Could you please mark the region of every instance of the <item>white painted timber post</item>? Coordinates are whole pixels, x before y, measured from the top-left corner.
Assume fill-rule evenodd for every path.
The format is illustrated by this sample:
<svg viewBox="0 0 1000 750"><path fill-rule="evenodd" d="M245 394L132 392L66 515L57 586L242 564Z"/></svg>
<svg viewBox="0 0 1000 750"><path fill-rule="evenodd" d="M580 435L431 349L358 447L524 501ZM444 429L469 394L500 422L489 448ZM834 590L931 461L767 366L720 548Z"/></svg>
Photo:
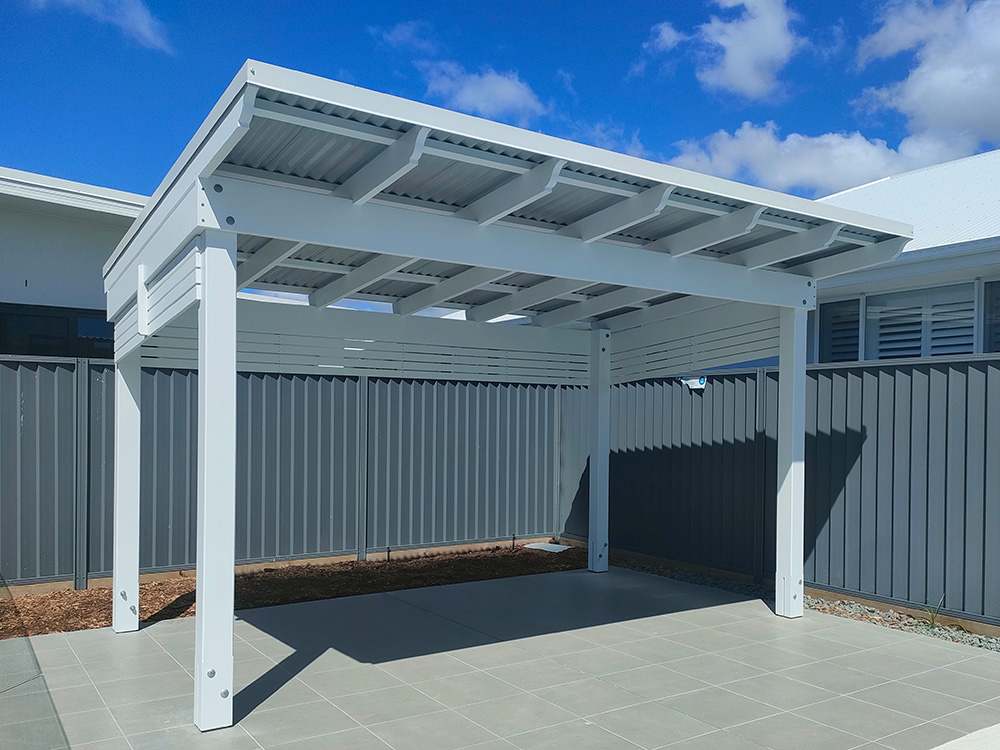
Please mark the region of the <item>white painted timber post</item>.
<svg viewBox="0 0 1000 750"><path fill-rule="evenodd" d="M610 332L606 330L593 330L590 363L589 404L590 428L589 517L588 569L593 572L606 572L608 568L609 546L609 470L610 448L610 405L611 397L610 364L611 355Z"/></svg>
<svg viewBox="0 0 1000 750"><path fill-rule="evenodd" d="M204 731L233 725L233 658L236 417L236 238L234 233L209 230L202 235L198 244L201 272L198 335L198 443L197 528L194 723Z"/></svg>
<svg viewBox="0 0 1000 750"><path fill-rule="evenodd" d="M806 373L807 310L782 307L780 314L780 330L778 404L777 478L776 599L775 614L790 618L802 616L804 535Z"/></svg>
<svg viewBox="0 0 1000 750"><path fill-rule="evenodd" d="M139 630L139 544L140 522L140 459L141 369L139 348L115 361L115 427L113 537L113 593L112 623L114 631L119 633Z"/></svg>

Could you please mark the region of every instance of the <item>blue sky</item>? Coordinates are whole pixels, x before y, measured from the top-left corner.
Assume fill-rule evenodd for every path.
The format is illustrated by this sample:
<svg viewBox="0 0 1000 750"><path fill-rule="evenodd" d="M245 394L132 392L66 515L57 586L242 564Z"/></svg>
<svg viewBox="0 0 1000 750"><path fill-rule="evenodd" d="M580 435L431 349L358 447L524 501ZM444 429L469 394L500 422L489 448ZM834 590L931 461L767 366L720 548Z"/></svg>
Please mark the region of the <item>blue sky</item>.
<svg viewBox="0 0 1000 750"><path fill-rule="evenodd" d="M149 195L246 58L253 58L645 157L806 196L818 196L894 173L1000 146L1000 0L868 0L840 3L775 0L656 2L387 2L179 2L160 0L2 0L0 18L0 165Z"/></svg>

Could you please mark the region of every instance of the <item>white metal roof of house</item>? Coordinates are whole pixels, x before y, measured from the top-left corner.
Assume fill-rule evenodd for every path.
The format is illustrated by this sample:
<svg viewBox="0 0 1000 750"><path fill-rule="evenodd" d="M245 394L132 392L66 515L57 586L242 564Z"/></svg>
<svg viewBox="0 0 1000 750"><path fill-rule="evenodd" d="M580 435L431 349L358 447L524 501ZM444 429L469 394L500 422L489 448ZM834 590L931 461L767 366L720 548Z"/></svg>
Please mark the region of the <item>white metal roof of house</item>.
<svg viewBox="0 0 1000 750"><path fill-rule="evenodd" d="M913 224L914 240L905 247L907 252L928 248L1000 239L1000 149L989 152L892 176L819 199L821 203L861 211L865 211Z"/></svg>
<svg viewBox="0 0 1000 750"><path fill-rule="evenodd" d="M618 317L688 295L763 301L753 290L763 287L785 288L787 300L813 304L812 281L884 262L895 256L912 231L906 224L632 157L249 60L169 172L104 268L109 289L135 263L155 229L200 178L205 202L239 234L240 286L307 294L320 307L346 297L392 303L397 314L410 314L430 306L465 309L471 320L487 320L515 312L546 326ZM346 236L336 244L312 239L332 236L329 231L310 233L302 226L318 214L337 215ZM607 268L609 259L631 268L634 282L582 270L591 259ZM450 237L451 250L439 251L430 235L437 229ZM670 277L698 278L692 285L670 286ZM282 223L261 216L277 209L282 200ZM171 260L164 256L146 270L154 274ZM238 195L256 207L251 211L234 203ZM297 212L300 217L292 228L287 217Z"/></svg>
<svg viewBox="0 0 1000 750"><path fill-rule="evenodd" d="M22 207L30 205L25 201L43 205L50 210L59 211L66 210L88 212L95 215L110 217L120 217L130 220L138 216L147 201L147 197L131 193L47 176L4 167L0 167L0 201L14 203Z"/></svg>

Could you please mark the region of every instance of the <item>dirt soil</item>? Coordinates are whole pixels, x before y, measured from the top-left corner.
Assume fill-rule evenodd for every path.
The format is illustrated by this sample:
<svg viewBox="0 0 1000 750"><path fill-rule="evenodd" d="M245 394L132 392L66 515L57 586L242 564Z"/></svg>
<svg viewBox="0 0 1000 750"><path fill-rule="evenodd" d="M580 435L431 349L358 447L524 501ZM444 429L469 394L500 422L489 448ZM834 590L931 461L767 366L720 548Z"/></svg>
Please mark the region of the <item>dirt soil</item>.
<svg viewBox="0 0 1000 750"><path fill-rule="evenodd" d="M324 599L584 568L587 563L586 549L571 548L557 554L523 548L498 547L487 550L437 555L404 560L351 562L322 565L298 565L235 575L236 610ZM111 626L111 588L96 588L83 591L71 590L0 600L0 639ZM195 580L192 576L141 584L140 589L140 617L145 622L192 616L195 612Z"/></svg>

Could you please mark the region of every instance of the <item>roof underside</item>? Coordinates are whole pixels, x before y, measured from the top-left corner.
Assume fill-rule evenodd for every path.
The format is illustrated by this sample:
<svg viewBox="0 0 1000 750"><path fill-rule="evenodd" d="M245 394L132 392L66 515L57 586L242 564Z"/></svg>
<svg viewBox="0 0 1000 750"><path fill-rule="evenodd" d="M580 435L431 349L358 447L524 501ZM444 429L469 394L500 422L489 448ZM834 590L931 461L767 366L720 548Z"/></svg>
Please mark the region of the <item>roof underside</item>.
<svg viewBox="0 0 1000 750"><path fill-rule="evenodd" d="M378 116L357 108L289 93L260 81L247 131L216 167L215 175L395 207L401 211L417 211L581 239L679 257L690 256L732 266L820 278L871 264L858 250L880 263L901 247L899 225L781 195L658 165L654 168L692 180L659 180L544 153L462 135L422 122ZM396 313L411 314L430 307L466 310L471 320L491 320L505 315L527 316L540 326L589 324L677 300L682 295L603 284L572 282L573 268L562 278L515 272L489 273L483 261L460 264L414 258L396 264L374 253L239 234L238 260L242 265L259 253L254 274L242 274L241 287L306 295L315 306L351 299L390 303ZM392 160L389 151L410 148L409 160L361 200L350 191ZM821 260L852 251L853 268ZM638 160L604 153L610 163L634 164ZM458 119L464 126L481 121L427 108ZM725 186L726 190L702 190L705 184ZM580 156L578 143L564 153ZM567 143L547 138L545 146Z"/></svg>

